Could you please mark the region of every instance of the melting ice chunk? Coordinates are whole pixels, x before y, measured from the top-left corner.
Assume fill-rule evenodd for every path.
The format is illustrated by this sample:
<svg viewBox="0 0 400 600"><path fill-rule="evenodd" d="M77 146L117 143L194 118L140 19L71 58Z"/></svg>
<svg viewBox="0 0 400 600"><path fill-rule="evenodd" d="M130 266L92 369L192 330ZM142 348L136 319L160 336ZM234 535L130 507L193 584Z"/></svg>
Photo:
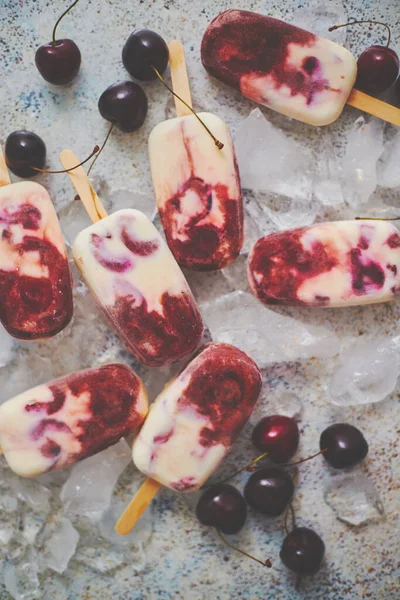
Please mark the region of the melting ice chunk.
<svg viewBox="0 0 400 600"><path fill-rule="evenodd" d="M336 355L339 351L340 344L335 334L328 329L321 326L306 325L288 316L281 315L267 308L257 301L252 294L240 291L236 291L221 297L214 301L200 305L200 309L214 341L229 343L238 346L255 360L259 367L263 367L274 362L291 361L316 357L330 357Z"/></svg>
<svg viewBox="0 0 400 600"><path fill-rule="evenodd" d="M384 122L373 117L367 124L362 116L356 120L352 130L348 135L346 151L342 161L342 168L344 195L345 199L351 207L356 208L366 205L370 197L376 189L377 183L377 163L383 151L383 134Z"/></svg>
<svg viewBox="0 0 400 600"><path fill-rule="evenodd" d="M118 443L100 453L74 465L69 478L62 489L61 498L69 514L79 514L92 515L96 518L109 507L114 488L121 474L131 461L131 449L122 438Z"/></svg>
<svg viewBox="0 0 400 600"><path fill-rule="evenodd" d="M400 188L400 132L398 132L394 138L386 145L382 156L382 160L378 163L378 185L383 187L395 189L396 188Z"/></svg>
<svg viewBox="0 0 400 600"><path fill-rule="evenodd" d="M79 539L79 534L67 518L62 517L47 524L43 533L44 539L44 548L43 553L40 558L41 568L48 568L61 574L67 569L69 563L75 552Z"/></svg>
<svg viewBox="0 0 400 600"><path fill-rule="evenodd" d="M372 482L364 475L360 473L353 473L355 474L334 477L325 487L324 496L325 501L334 511L338 519L352 525L357 526L362 525L370 521L374 521L379 520L384 513L384 509L378 494Z"/></svg>
<svg viewBox="0 0 400 600"><path fill-rule="evenodd" d="M360 336L341 352L338 366L333 373L326 387L331 400L336 405L345 406L374 403L382 400L394 391L400 372L400 336L373 339L366 336Z"/></svg>

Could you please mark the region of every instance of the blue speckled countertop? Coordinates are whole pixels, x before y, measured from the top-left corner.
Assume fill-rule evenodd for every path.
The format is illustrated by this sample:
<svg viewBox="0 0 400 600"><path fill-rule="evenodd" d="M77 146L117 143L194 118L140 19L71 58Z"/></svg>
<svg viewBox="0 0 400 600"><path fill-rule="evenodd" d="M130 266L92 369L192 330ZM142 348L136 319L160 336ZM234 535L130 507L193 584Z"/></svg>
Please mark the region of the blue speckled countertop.
<svg viewBox="0 0 400 600"><path fill-rule="evenodd" d="M246 527L234 540L258 556L271 557L274 567L266 570L223 547L213 530L201 527L194 518L192 502L168 490L161 492L153 505L153 534L145 549L147 559L146 566L139 570L128 564L104 576L73 560L64 575L46 574L43 599L200 600L208 598L215 600L343 600L397 600L400 596L399 580L400 532L399 514L400 504L397 445L400 425L398 392L376 405L342 408L328 404L321 380L321 363L317 359L275 365L263 371L267 389L257 411L259 417L267 405L269 387L294 391L301 398L304 408L300 423L302 435L300 456L314 453L321 429L334 421L352 421L363 430L370 443L370 454L361 469L375 483L385 508L385 518L360 528L352 528L337 520L323 500L323 483L330 477L321 459L302 465L295 505L298 519L305 525L312 525L325 539L327 554L324 568L317 576L304 581L299 591L294 589L294 578L280 563L278 556L284 533L281 519L269 520L250 512ZM42 0L1 0L0 23L1 36L0 143L14 130L24 128L38 133L47 145L49 168L59 168L58 155L63 148L71 148L81 157L88 155L96 143L101 143L109 127L97 111L97 99L106 87L118 80L129 79L121 63L121 52L124 41L133 29L144 27L158 31L167 41L179 36L185 47L195 108L218 113L234 130L255 105L208 77L201 65L199 48L202 35L209 21L219 12L231 7L252 10L289 20L294 10L310 2L297 0L252 0L235 2L207 0L82 0L60 25L59 36L73 38L81 49L83 60L81 71L71 86L58 88L45 83L35 68L34 55L38 45L50 40L53 24L68 2ZM151 196L151 180L147 152L147 137L153 126L170 115L173 104L162 85L155 82L144 85L149 101L148 117L140 131L129 135L114 130L107 148L96 164L96 188L102 196L124 187ZM398 303L315 313L312 317L303 309L285 312L303 320L327 321L341 335L368 330L372 334L395 332L399 309ZM399 0L349 0L346 5L348 18L374 18L391 23L395 47L400 48ZM36 179L48 188L59 213L72 201L73 192L67 176L41 176ZM224 474L253 457L250 441L251 425L248 424L223 467ZM358 113L346 107L343 117L330 128L338 143ZM213 277L196 275L191 281L202 302L212 294ZM347 37L348 47L355 52L367 39L365 32L355 28ZM139 481L141 477L132 468L128 475ZM10 597L0 589L0 600Z"/></svg>

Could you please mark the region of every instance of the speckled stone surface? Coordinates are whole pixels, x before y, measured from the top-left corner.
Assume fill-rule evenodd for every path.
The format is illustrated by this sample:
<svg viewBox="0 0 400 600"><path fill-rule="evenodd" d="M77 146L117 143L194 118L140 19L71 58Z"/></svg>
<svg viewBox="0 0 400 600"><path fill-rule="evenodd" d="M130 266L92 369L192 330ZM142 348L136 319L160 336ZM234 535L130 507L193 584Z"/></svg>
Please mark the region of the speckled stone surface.
<svg viewBox="0 0 400 600"><path fill-rule="evenodd" d="M335 600L350 599L397 600L400 596L400 546L399 431L399 389L381 404L341 409L328 404L322 390L320 361L311 360L277 365L264 371L264 394L256 413L257 418L267 410L269 389L289 389L299 395L304 405L301 421L301 456L317 451L320 430L334 421L350 421L362 428L370 444L370 454L360 469L375 483L385 508L385 519L359 528L352 528L337 520L323 500L323 485L331 476L321 458L304 464L301 468L295 506L298 521L320 533L326 544L325 566L318 575L303 582L299 590L295 590L293 576L281 565L278 554L284 536L282 520L269 520L250 513L246 526L234 541L258 556L272 559L272 569L266 569L232 552L220 542L213 530L201 527L194 518L193 501L164 489L154 502L154 533L146 547L147 563L145 569L138 573L130 564L107 575L96 573L73 560L64 576L46 575L42 598L148 600L180 599L187 600L256 600ZM46 0L0 0L1 70L0 99L0 143L14 130L24 128L37 132L47 144L49 168L59 168L58 155L63 148L71 148L82 158L105 137L108 126L97 111L97 100L102 91L117 80L128 79L121 62L122 45L130 32L136 28L146 27L158 31L167 41L178 36L185 46L195 108L218 113L234 129L255 105L208 77L202 67L199 54L201 37L209 21L219 12L233 6L226 0L136 0L82 0L61 25L58 35L72 38L79 44L83 59L81 72L73 84L63 89L45 84L33 64L36 46L50 40L53 23L68 3ZM99 191L106 193L122 188L138 191L151 196L151 183L147 152L147 136L154 125L172 114L173 103L162 86L157 82L144 85L149 101L148 118L140 131L129 135L114 131L107 148L96 164ZM311 311L293 308L285 313L307 322L327 322L340 334L397 332L400 304L398 299L395 303L343 310ZM395 48L400 49L400 13L398 0L348 0L347 7L348 18L374 18L391 23ZM309 4L298 0L251 0L235 2L234 8L245 8L289 20L295 8ZM48 188L59 212L70 202L74 194L67 176L41 176L36 179ZM253 457L250 441L251 427L249 423L221 471L225 473ZM218 275L196 275L190 279L200 300L213 297ZM330 128L338 145L358 113L347 107L342 118ZM349 47L355 52L369 44L370 31L355 28L347 37ZM9 597L0 589L1 600ZM133 473L134 480L140 481L140 474ZM272 121L282 118L269 115Z"/></svg>

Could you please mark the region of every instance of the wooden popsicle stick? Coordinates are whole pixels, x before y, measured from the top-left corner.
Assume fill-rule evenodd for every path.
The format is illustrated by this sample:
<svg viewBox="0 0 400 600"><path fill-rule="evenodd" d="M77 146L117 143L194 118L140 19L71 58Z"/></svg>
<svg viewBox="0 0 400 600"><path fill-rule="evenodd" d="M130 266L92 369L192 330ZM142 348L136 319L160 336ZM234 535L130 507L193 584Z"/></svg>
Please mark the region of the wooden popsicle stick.
<svg viewBox="0 0 400 600"><path fill-rule="evenodd" d="M0 455L4 454L3 453L1 446L0 447Z"/></svg>
<svg viewBox="0 0 400 600"><path fill-rule="evenodd" d="M4 154L1 147L0 148L0 187L2 187L11 184L11 181Z"/></svg>
<svg viewBox="0 0 400 600"><path fill-rule="evenodd" d="M351 106L359 109L383 120L400 127L400 109L395 107L356 89L353 89L346 103Z"/></svg>
<svg viewBox="0 0 400 600"><path fill-rule="evenodd" d="M173 91L192 107L191 95L183 45L179 40L173 40L168 44L169 54L170 69ZM178 117L187 116L192 114L191 112L178 98L174 97L175 101L176 112Z"/></svg>
<svg viewBox="0 0 400 600"><path fill-rule="evenodd" d="M148 477L141 486L121 516L116 525L115 529L118 534L123 535L129 534L133 528L153 499L154 497L162 486L159 482L149 477Z"/></svg>
<svg viewBox="0 0 400 600"><path fill-rule="evenodd" d="M67 173L81 200L84 205L87 212L94 223L108 216L106 211L92 186L86 173L82 166L81 166ZM61 162L65 169L70 169L80 162L74 153L70 150L65 149L60 154Z"/></svg>

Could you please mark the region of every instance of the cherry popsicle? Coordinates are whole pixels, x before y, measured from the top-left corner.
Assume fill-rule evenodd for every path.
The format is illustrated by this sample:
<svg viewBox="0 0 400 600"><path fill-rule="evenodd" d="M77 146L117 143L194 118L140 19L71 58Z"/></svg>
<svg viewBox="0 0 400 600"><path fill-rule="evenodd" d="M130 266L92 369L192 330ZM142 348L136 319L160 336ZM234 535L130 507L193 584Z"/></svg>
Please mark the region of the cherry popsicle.
<svg viewBox="0 0 400 600"><path fill-rule="evenodd" d="M149 137L149 152L153 184L159 212L169 247L180 265L189 269L204 271L221 269L236 259L243 244L243 208L240 181L232 139L227 125L216 115L209 113L199 113L198 117L188 108L192 103L183 47L180 41L174 40L168 46L173 91L185 101L187 106L175 96L176 118L164 121L155 126ZM213 143L202 122L206 125L220 144Z"/></svg>
<svg viewBox="0 0 400 600"><path fill-rule="evenodd" d="M312 125L329 125L339 117L346 103L400 127L400 109L353 88L357 73L357 64L353 55L342 46L283 21L249 11L230 9L219 14L212 20L204 34L201 47L202 64L208 72L221 81L237 89L246 97L285 115Z"/></svg>
<svg viewBox="0 0 400 600"><path fill-rule="evenodd" d="M168 383L152 405L147 420L134 442L132 450L134 464L148 477L126 509L116 525L116 531L123 536L129 533L157 492L163 485L180 492L191 491L199 489L212 474L229 451L251 413L261 391L261 375L257 365L243 352L230 344L210 343L203 347L194 359L173 379Z"/></svg>
<svg viewBox="0 0 400 600"><path fill-rule="evenodd" d="M203 335L203 324L194 299L184 276L165 242L147 216L135 209L124 209L108 216L91 185L83 168L79 167L68 174L94 224L78 234L73 246L73 257L85 281L108 321L120 337L127 349L146 365L153 366L167 365L187 356L197 348ZM61 152L61 160L65 168L77 163L76 155L68 149Z"/></svg>
<svg viewBox="0 0 400 600"><path fill-rule="evenodd" d="M19 339L30 341L54 336L67 326L73 315L72 282L66 249L56 213L49 195L43 186L31 181L11 184L4 156L0 148L0 321L10 335Z"/></svg>

